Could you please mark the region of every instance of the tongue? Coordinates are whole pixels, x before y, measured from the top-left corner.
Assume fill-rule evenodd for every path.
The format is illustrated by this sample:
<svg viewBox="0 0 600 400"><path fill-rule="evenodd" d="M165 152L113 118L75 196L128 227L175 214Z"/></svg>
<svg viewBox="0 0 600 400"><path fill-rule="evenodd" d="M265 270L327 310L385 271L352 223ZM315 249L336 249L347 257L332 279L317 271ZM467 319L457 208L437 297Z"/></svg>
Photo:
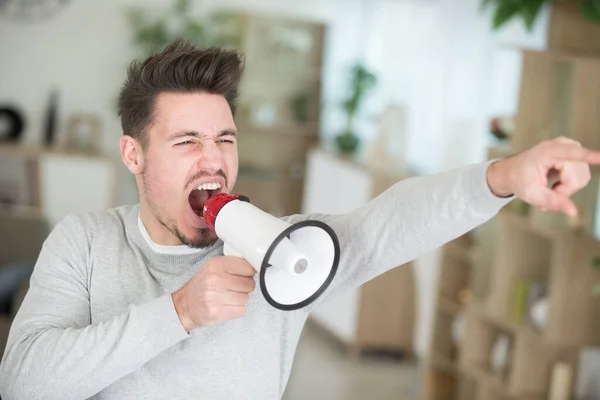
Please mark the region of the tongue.
<svg viewBox="0 0 600 400"><path fill-rule="evenodd" d="M201 216L203 207L205 202L209 197L208 191L204 190L193 190L189 197L189 201L190 205L196 214Z"/></svg>

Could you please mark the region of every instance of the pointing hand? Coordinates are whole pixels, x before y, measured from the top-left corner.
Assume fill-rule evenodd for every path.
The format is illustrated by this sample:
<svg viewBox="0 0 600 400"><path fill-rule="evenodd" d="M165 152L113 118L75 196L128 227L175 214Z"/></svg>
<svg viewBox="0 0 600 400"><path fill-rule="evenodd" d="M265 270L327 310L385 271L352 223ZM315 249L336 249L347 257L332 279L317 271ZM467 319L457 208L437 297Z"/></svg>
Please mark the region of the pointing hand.
<svg viewBox="0 0 600 400"><path fill-rule="evenodd" d="M583 188L589 183L591 177L590 165L600 165L600 151L595 151L582 147L579 142L565 137L560 137L555 139L544 141L525 151L494 163L489 167L487 177L489 186L493 193L499 196L507 196L512 195L544 211L551 210L562 212L571 217L576 217L577 209L570 196Z"/></svg>

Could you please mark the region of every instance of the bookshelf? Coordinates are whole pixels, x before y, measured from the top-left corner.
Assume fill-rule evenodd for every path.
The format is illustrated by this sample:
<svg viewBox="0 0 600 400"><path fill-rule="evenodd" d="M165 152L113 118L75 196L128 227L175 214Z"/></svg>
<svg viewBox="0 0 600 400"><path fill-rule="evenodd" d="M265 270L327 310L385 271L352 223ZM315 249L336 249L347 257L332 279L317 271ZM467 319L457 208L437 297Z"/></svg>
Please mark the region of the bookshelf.
<svg viewBox="0 0 600 400"><path fill-rule="evenodd" d="M557 231L537 228L527 217L512 210L504 210L488 224L444 246L435 314L434 327L423 400L444 399L470 400L487 399L548 399L552 384L551 377L555 366L563 362L573 375L568 392L574 391L581 349L600 345L599 331L600 299L593 296L592 288L600 273L588 267L590 259L600 253L600 242L581 230ZM518 308L518 281L527 278L546 285L547 317L541 325L533 323L529 317L520 315L527 306L526 301ZM488 241L495 245L491 264L486 264L479 250ZM479 270L486 270L488 280L476 279ZM507 351L498 351L497 346L503 341Z"/></svg>
<svg viewBox="0 0 600 400"><path fill-rule="evenodd" d="M235 190L248 196L254 205L277 217L301 212L301 201L305 184L305 172L308 154L319 142L321 111L322 70L327 27L321 22L257 13L240 13L238 26L243 39L240 48L245 57L245 69L240 88L239 110L236 116L236 123L239 132L238 147L240 170Z"/></svg>
<svg viewBox="0 0 600 400"><path fill-rule="evenodd" d="M594 380L586 366L584 350L600 345L600 298L593 295L594 283L600 280L600 272L590 268L591 259L600 255L600 243L596 229L600 171L592 167L592 179L586 188L571 197L579 209L579 218L573 221L558 212L542 212L517 200L513 201L488 222L442 247L441 266L429 359L421 400L559 400L576 398L578 379L585 376ZM503 158L527 149L544 140L562 136L570 137L593 149L600 149L600 115L597 111L600 100L600 25L590 23L579 14L576 1L570 0L553 5L548 32L548 48L544 51L522 50L521 78L515 131L507 144L489 148L488 159ZM595 393L581 398L600 398Z"/></svg>

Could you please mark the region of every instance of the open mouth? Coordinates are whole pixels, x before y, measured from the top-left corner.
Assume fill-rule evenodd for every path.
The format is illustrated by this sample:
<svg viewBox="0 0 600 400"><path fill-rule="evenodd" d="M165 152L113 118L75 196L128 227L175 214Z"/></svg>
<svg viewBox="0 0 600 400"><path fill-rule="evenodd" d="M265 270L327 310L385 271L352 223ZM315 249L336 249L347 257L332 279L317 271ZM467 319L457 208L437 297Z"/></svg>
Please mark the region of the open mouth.
<svg viewBox="0 0 600 400"><path fill-rule="evenodd" d="M221 192L222 188L220 183L214 182L209 183L205 183L201 185L197 188L191 191L189 198L189 203L192 209L198 216L202 217L204 204L210 197Z"/></svg>

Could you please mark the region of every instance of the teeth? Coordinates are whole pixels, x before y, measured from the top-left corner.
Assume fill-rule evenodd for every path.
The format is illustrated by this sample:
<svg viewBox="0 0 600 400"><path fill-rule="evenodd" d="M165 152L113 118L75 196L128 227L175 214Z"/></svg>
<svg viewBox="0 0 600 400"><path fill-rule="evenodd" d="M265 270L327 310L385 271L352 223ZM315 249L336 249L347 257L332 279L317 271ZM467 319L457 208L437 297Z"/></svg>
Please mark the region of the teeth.
<svg viewBox="0 0 600 400"><path fill-rule="evenodd" d="M199 186L198 186L197 190L215 190L221 188L221 186L219 183L213 182L211 183L206 183Z"/></svg>

